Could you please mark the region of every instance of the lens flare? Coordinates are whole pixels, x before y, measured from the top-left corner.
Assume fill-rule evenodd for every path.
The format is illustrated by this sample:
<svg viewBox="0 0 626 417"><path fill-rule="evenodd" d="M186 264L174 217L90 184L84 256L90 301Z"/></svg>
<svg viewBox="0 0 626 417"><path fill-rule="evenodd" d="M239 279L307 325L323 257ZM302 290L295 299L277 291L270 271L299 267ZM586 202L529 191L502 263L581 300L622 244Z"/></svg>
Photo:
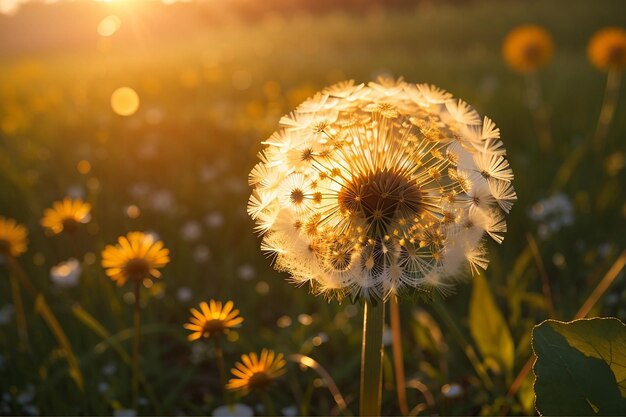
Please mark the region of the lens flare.
<svg viewBox="0 0 626 417"><path fill-rule="evenodd" d="M114 112L119 115L124 116L129 116L133 114L138 110L140 102L138 94L132 88L128 87L122 87L115 90L111 96L111 106Z"/></svg>

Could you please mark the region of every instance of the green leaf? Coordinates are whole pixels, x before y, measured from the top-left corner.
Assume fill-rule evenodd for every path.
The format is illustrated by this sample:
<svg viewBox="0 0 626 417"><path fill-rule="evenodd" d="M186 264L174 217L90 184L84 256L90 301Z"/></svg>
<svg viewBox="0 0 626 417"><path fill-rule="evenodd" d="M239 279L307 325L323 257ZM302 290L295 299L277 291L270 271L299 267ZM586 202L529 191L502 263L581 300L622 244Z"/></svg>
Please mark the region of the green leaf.
<svg viewBox="0 0 626 417"><path fill-rule="evenodd" d="M616 318L594 318L574 321L569 323L547 320L534 328L532 345L537 358L534 366L535 382L536 408L541 415L626 415L626 326Z"/></svg>
<svg viewBox="0 0 626 417"><path fill-rule="evenodd" d="M486 362L495 362L509 374L511 373L513 369L515 352L513 339L505 320L492 295L485 277L482 274L475 277L473 288L470 300L469 313L469 326L471 334L477 345L479 350Z"/></svg>

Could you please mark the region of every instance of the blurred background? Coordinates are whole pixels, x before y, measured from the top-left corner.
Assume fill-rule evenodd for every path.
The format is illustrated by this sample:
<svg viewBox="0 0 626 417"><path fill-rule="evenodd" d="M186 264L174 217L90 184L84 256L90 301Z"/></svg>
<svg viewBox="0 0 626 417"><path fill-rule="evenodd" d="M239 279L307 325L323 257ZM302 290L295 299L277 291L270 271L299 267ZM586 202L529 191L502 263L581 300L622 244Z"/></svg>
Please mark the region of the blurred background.
<svg viewBox="0 0 626 417"><path fill-rule="evenodd" d="M82 394L73 382L54 336L25 299L33 346L30 354L19 350L7 268L0 265L0 413L42 415L112 414L129 408L130 367L75 313L77 304L126 347L131 345L122 333L131 326L132 292L115 286L99 267L102 248L132 229L155 233L171 251L172 262L163 270L163 279L146 291L142 369L151 385L140 401L140 414L207 415L223 403L211 343L186 341L189 308L211 298L233 301L246 321L224 344L227 368L244 353L266 348L311 356L329 371L349 405L340 411L319 374L292 364L270 393L280 415L348 414L357 412L362 310L359 304L328 302L288 283L262 255L245 207L250 193L247 180L263 141L277 128L280 117L325 86L350 78L364 83L383 75L436 84L460 97L497 123L506 147L519 199L508 218L509 230L502 245L489 245L490 267L484 274L489 285L483 314L503 316L504 331L514 343L514 360L509 366L483 346L476 316L469 316L472 280L433 304L410 300L400 303L406 376L414 382L407 399L416 413L454 415L533 414L532 371L512 394L508 391L530 356L530 329L549 316L569 321L625 248L626 91L620 91L614 116L601 151L586 150L565 184L551 185L560 168L595 132L608 76L587 61L587 41L597 30L609 26L626 27L626 5L623 0L526 0L371 1L365 0L223 0L154 2L134 0L51 2L0 0L0 216L15 219L29 228L29 251L18 259L37 288L43 292L70 340L86 382ZM553 143L549 149L540 148L532 114L527 105L527 80L507 66L501 55L502 41L510 30L523 23L543 26L554 39L554 56L537 75ZM91 222L78 232L78 255L66 236L47 236L39 224L44 209L65 196L82 198L93 205ZM626 317L626 281L621 273L594 308L592 315ZM60 287L49 278L52 266L77 255L83 267L79 285ZM382 414L399 414L390 355L386 355ZM253 394L236 400L263 414L260 399ZM545 300L546 281L553 307ZM122 86L127 94L113 95Z"/></svg>

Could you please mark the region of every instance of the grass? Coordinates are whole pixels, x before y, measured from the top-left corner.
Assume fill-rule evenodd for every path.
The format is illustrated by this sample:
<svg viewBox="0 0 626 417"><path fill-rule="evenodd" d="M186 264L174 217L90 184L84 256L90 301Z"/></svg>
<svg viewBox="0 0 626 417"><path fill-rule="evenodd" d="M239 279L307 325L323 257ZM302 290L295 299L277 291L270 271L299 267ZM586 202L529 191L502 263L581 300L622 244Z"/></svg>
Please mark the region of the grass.
<svg viewBox="0 0 626 417"><path fill-rule="evenodd" d="M530 355L529 336L531 327L547 317L538 272L533 263L518 273L512 272L527 242L526 233L534 234L550 280L557 319L568 319L574 314L625 245L624 149L626 92L622 92L604 155L587 155L564 192L573 203L575 222L542 239L537 236L538 224L528 216L532 206L549 195L549 183L563 160L594 131L606 78L586 61L586 41L596 29L609 25L626 26L621 0L532 2L489 1L424 5L402 12L299 14L195 27L193 37L170 39L153 30L144 33L144 43L113 38L93 44L91 49L16 57L0 63L0 215L15 218L30 228L30 250L18 260L58 318L79 361L85 384L84 393L75 386L53 334L33 310L33 300L24 293L32 352L19 352L14 316L0 326L0 413L22 414L33 404L44 415L104 414L130 407L130 367L124 354L131 349L132 322L129 289L115 287L99 266L101 248L129 230L154 230L173 253L161 284L152 288L143 314L142 365L144 380L141 414L207 414L222 403L219 376L209 346L187 344L183 327L191 307L208 298L232 299L246 320L235 340L224 345L227 368L244 353L268 347L281 352L308 354L330 372L354 414L357 410L361 305L329 303L287 283L262 255L245 210L249 190L245 181L263 141L276 129L278 118L321 87L348 77L363 83L384 72L410 81L434 83L456 94L496 121L506 144L519 199L508 219L509 228L504 245L490 248L492 262L486 275L516 343L515 372ZM478 353L478 361L486 364L494 387L487 390L465 353L475 348L467 318L471 285L463 284L442 302L451 321L426 304L401 302L406 373L409 379L418 378L435 398L435 408L425 413L460 414L497 413L503 403L510 402L512 414L528 414L528 391L511 401L504 398L511 379ZM500 57L501 38L515 25L530 22L544 25L555 37L556 54L541 76L556 145L551 153L540 153L524 99L524 81L505 66ZM49 268L76 254L68 238L46 236L38 223L44 208L71 192L80 193L93 204L93 220L77 237L84 270L80 286L62 291L50 283ZM288 373L270 393L278 411L294 405L301 414L330 414L336 404L316 375L291 364ZM141 99L140 111L127 119L111 113L110 92L124 84L137 90ZM593 313L626 318L623 275ZM389 347L384 362L383 414L398 414ZM0 266L0 307L12 302L7 269ZM186 239L180 230L191 221L202 230L197 240ZM446 397L445 384L459 384L461 396ZM426 402L418 390L409 390L409 405ZM80 160L90 161L91 171L82 175L75 168ZM127 217L127 206L136 204L142 212L138 218ZM254 406L263 402L253 395L237 401ZM181 287L191 290L190 300L177 297ZM78 305L93 319L77 314Z"/></svg>

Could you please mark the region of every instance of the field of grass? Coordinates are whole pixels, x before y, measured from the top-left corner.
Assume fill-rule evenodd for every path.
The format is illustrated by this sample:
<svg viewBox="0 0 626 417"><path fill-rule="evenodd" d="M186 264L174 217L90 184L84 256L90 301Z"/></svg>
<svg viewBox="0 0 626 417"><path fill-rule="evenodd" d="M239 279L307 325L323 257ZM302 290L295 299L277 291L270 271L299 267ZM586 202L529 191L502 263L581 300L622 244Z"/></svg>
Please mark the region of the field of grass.
<svg viewBox="0 0 626 417"><path fill-rule="evenodd" d="M607 78L587 61L586 44L592 33L605 26L626 26L623 0L581 1L495 1L425 2L407 11L377 9L357 14L331 10L325 13L267 14L257 19L232 19L213 25L197 25L187 38L159 36L157 27L138 29L135 37L95 39L91 48L12 55L0 62L0 216L15 219L29 229L29 250L17 260L60 322L78 362L84 385L81 391L68 371L67 353L35 308L35 300L22 290L30 343L19 342L8 267L0 263L0 414L105 415L131 408L131 370L126 352L131 351L133 296L130 287L116 287L100 266L102 248L130 230L155 232L171 252L171 262L163 271L163 279L145 291L142 336L142 382L139 415L202 415L225 403L211 342L188 343L183 325L201 300L232 300L246 321L222 343L228 370L242 354L269 348L286 355L298 353L312 357L329 372L348 403L348 410L339 410L323 379L313 370L289 362L288 371L268 393L279 415L357 414L362 313L360 304L329 302L285 281L288 275L274 271L261 251L245 206L251 192L246 180L264 140L277 128L279 118L321 88L346 78L366 83L381 74L438 85L468 102L499 125L513 171L518 200L507 219L509 228L503 245L489 245L490 266L485 274L495 305L485 293L484 319L502 314L515 345L513 367L505 368L476 341L479 323L469 317L472 279L430 304L415 300L400 302L406 379L416 381L408 392L409 404L423 414L464 415L497 414L504 408L511 414L533 414L532 371L516 394L507 398L507 391L531 354L531 328L549 316L539 271L546 268L556 319L570 320L626 246L626 147L626 89L622 89L603 150L586 152L567 183L551 190L553 179L566 159L594 135ZM524 78L508 68L501 58L501 42L510 29L525 22L543 25L554 37L556 51L549 65L539 73L554 143L550 150L541 150L526 100ZM80 196L93 205L92 220L73 237L47 235L39 223L45 208L67 196ZM626 318L626 281L621 273L589 315ZM79 285L65 289L51 282L49 268L74 256L81 260L83 271ZM140 110L127 118L111 111L110 94L120 86L131 86L141 98ZM398 415L390 345L384 361L383 415ZM264 414L263 398L253 394L230 397ZM538 254L533 258L528 241L537 242ZM96 6L103 17L112 12L103 5ZM558 194L557 213L548 213Z"/></svg>

